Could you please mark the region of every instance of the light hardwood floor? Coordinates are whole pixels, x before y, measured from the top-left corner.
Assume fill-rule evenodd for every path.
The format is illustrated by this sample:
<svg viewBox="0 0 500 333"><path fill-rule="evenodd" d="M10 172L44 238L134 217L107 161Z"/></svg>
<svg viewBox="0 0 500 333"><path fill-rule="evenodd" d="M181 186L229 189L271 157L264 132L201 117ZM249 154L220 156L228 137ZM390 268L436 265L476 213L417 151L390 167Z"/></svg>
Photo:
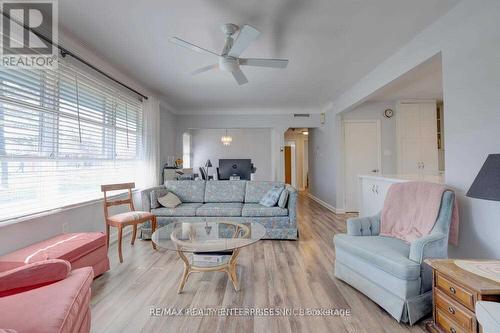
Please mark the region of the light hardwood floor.
<svg viewBox="0 0 500 333"><path fill-rule="evenodd" d="M176 291L183 269L182 262L175 252L154 251L149 241L138 240L134 246L130 246L130 233L123 247L124 263L119 265L116 244L111 245L109 255L111 262L111 270L95 280L92 286L92 332L280 332L339 332L373 333L424 332L421 325L411 327L399 324L383 310L359 292L333 277L333 265L335 256L332 239L334 234L345 232L345 221L350 215L336 215L301 193L298 201L299 241L278 241L264 240L242 250L239 259L238 268L241 290L236 293L226 273L195 273L190 276L182 294L178 295ZM345 308L351 310L351 315L346 317L335 317L317 316L313 317L287 316L268 317L258 316L208 316L202 317L180 316L150 317L151 307L168 308L248 308L252 307L267 308Z"/></svg>

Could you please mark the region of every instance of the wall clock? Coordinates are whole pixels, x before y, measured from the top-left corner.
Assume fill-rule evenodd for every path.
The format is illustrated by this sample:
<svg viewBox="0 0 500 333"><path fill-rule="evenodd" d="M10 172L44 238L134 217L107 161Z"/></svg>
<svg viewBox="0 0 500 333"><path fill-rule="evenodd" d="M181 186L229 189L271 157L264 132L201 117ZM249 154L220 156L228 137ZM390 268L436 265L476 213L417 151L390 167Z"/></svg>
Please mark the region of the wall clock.
<svg viewBox="0 0 500 333"><path fill-rule="evenodd" d="M384 111L384 115L386 118L390 118L393 117L394 113L395 112L391 109L387 109Z"/></svg>

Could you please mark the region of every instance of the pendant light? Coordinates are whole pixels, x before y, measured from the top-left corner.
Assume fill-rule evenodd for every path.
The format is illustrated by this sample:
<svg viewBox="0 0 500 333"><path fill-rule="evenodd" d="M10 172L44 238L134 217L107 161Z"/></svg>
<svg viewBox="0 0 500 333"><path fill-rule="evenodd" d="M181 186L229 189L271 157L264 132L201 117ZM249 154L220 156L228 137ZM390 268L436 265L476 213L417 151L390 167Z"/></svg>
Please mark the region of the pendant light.
<svg viewBox="0 0 500 333"><path fill-rule="evenodd" d="M228 135L228 132L226 128L225 133L226 134L221 137L221 142L222 142L224 146L228 146L230 145L232 141L232 137Z"/></svg>

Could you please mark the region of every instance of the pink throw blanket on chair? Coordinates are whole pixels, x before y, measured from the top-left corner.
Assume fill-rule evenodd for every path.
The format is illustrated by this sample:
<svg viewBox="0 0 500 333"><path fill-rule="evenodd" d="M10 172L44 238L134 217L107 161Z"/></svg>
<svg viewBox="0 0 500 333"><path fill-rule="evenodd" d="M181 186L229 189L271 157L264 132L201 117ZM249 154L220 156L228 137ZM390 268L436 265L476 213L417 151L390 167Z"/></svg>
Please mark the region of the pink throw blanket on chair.
<svg viewBox="0 0 500 333"><path fill-rule="evenodd" d="M429 234L433 228L439 213L443 194L447 189L444 185L424 182L405 182L391 185L388 191L381 214L381 228L380 235L398 238L410 242ZM450 228L449 243L454 245L458 245L458 226L459 222L457 201L456 197L453 207L452 220Z"/></svg>

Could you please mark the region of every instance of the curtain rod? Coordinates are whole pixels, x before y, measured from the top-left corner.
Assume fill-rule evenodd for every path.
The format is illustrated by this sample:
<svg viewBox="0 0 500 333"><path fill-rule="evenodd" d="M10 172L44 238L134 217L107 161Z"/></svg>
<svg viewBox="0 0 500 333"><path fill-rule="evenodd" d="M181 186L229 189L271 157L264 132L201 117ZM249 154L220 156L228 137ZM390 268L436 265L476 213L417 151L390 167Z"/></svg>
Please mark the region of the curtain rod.
<svg viewBox="0 0 500 333"><path fill-rule="evenodd" d="M54 42L49 38L23 23L23 25L17 21L12 19L9 14L2 11L2 15L6 17L7 19L15 21L17 24L21 25L26 29L31 32L38 37L48 43L58 48L63 58L68 55L82 63L102 75L123 87L134 93L147 101L148 97L127 85L116 79L102 70L93 65L89 62L67 49L57 43Z"/></svg>

